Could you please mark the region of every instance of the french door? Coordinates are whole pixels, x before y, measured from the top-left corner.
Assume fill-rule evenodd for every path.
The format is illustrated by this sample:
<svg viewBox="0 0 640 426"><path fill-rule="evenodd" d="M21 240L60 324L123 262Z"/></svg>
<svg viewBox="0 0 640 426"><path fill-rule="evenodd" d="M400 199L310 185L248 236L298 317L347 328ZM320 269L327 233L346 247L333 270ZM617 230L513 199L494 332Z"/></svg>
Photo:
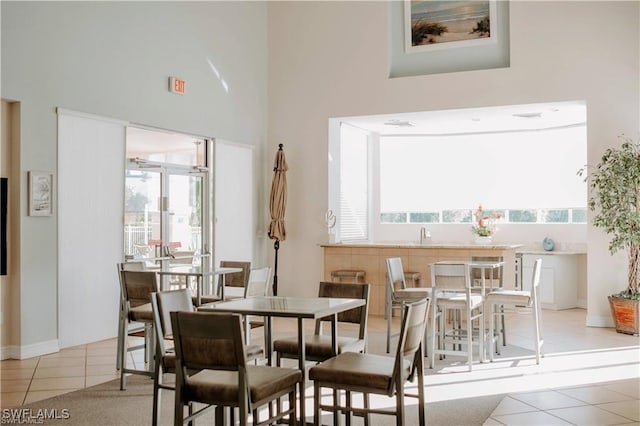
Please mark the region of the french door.
<svg viewBox="0 0 640 426"><path fill-rule="evenodd" d="M202 226L208 222L205 216L208 212L204 203L208 179L208 172L186 167L141 161L133 159L128 161L125 185L124 254L130 258L146 258L161 257L177 251L190 252L194 254L206 253L210 245Z"/></svg>

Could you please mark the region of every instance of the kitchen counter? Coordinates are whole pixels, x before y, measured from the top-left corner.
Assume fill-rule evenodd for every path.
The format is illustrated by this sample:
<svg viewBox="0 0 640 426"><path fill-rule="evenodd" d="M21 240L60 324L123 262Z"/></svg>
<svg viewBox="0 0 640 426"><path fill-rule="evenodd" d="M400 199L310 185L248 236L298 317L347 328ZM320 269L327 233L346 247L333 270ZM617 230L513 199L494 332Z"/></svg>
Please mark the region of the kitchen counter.
<svg viewBox="0 0 640 426"><path fill-rule="evenodd" d="M337 270L357 270L365 272L364 281L371 285L369 312L373 315L384 315L385 311L386 290L386 258L393 257L401 257L404 271L409 272L420 273L419 287L431 287L430 264L440 261L469 261L474 257L502 257L505 263L503 270L503 284L505 288L515 288L516 279L516 250L523 247L523 244L501 243L494 243L483 245L470 242L433 242L421 245L417 243L405 242L381 242L383 243L327 244L320 244L323 252L324 272L323 280L331 281L331 272Z"/></svg>
<svg viewBox="0 0 640 426"><path fill-rule="evenodd" d="M555 250L551 251L539 250L532 249L532 250L523 249L519 249L515 251L517 254L534 255L579 255L586 254L586 251L576 250L568 251L570 250Z"/></svg>
<svg viewBox="0 0 640 426"><path fill-rule="evenodd" d="M427 249L507 249L517 249L523 247L523 244L513 244L509 243L501 244L494 243L488 244L478 244L471 242L435 242L420 244L421 243L401 242L382 242L378 243L347 243L325 244L319 245L322 247L343 247L376 248L405 248L418 249L422 248Z"/></svg>

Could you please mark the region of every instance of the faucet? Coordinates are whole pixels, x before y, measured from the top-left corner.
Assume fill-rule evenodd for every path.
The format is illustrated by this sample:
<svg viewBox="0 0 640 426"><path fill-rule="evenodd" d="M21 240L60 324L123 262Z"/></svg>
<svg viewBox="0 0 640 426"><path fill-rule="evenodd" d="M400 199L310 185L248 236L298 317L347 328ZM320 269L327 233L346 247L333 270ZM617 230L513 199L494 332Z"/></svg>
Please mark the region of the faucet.
<svg viewBox="0 0 640 426"><path fill-rule="evenodd" d="M431 234L430 233L426 228L425 226L422 226L420 230L420 245L422 245L426 242L430 242L431 238Z"/></svg>

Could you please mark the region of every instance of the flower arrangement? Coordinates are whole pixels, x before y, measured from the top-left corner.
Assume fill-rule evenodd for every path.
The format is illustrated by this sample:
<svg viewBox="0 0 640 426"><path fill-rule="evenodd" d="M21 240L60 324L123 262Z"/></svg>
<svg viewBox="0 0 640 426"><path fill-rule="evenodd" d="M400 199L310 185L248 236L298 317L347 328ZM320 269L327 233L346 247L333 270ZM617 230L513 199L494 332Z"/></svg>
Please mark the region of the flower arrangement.
<svg viewBox="0 0 640 426"><path fill-rule="evenodd" d="M496 212L492 212L488 213L484 211L482 205L479 205L474 213L475 223L471 229L474 234L478 236L485 237L491 236L497 231L497 227L495 225L495 221L500 219L502 217L500 213Z"/></svg>

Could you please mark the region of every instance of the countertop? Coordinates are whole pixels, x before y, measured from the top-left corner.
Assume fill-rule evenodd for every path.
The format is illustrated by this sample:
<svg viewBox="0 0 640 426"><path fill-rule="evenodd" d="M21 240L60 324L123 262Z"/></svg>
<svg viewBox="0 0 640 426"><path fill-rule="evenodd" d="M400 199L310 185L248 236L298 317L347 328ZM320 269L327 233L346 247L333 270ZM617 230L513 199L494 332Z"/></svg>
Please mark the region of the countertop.
<svg viewBox="0 0 640 426"><path fill-rule="evenodd" d="M554 250L550 251L540 250L534 250L523 249L521 250L516 250L516 253L527 255L577 255L586 254L586 251L566 250Z"/></svg>
<svg viewBox="0 0 640 426"><path fill-rule="evenodd" d="M422 244L416 243L406 243L400 242L396 243L390 242L382 242L380 243L352 243L320 244L321 247L333 247L378 248L389 248L444 249L517 249L524 246L521 244L514 244L510 243L500 244L496 243L486 244L476 244L472 242L434 242Z"/></svg>

